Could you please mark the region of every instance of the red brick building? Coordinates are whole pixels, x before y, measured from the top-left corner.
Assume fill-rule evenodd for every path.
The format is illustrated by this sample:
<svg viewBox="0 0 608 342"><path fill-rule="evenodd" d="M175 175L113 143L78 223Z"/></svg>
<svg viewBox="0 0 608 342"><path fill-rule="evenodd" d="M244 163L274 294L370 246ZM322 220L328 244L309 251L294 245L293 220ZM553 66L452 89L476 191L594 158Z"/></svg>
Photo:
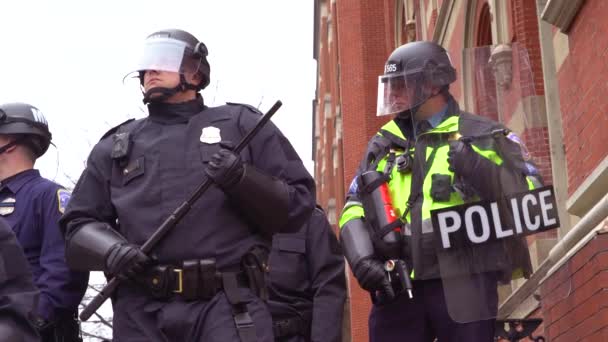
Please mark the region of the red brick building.
<svg viewBox="0 0 608 342"><path fill-rule="evenodd" d="M398 45L415 40L434 40L449 51L460 78L451 89L463 109L473 111L480 106L476 99L474 85L469 81L463 49L488 45L527 50L533 75L532 89L516 103L506 121L515 120L524 114L518 108L533 108L538 117L520 132L545 178L556 189L562 227L550 233L539 234L529 241L535 272L531 278L501 292L500 316L506 318L542 317L543 323L535 333L544 335L550 341L608 341L608 194L608 148L606 136L608 129L608 36L608 1L602 0L315 0L315 54L318 64L316 100L313 105L314 119L313 149L319 202L327 211L330 221L336 225L344 200L344 195L370 138L388 118L376 117L377 78L382 72L385 59ZM367 341L368 294L361 290L349 271L349 297L345 330L345 341Z"/></svg>

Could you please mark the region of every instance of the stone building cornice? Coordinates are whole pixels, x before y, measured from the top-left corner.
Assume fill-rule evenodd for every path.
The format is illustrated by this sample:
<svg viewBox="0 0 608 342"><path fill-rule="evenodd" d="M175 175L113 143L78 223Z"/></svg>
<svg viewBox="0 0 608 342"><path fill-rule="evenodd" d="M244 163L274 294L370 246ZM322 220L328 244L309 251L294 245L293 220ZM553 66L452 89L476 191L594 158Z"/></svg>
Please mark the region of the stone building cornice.
<svg viewBox="0 0 608 342"><path fill-rule="evenodd" d="M573 21L585 0L548 0L541 15L541 19L559 28L564 33L568 32Z"/></svg>

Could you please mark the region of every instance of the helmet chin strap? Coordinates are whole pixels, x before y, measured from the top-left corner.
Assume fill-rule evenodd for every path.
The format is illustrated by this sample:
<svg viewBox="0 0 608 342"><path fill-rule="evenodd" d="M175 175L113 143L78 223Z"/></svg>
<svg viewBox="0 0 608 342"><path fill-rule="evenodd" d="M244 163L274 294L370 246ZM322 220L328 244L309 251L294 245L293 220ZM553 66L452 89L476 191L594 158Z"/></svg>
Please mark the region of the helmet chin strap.
<svg viewBox="0 0 608 342"><path fill-rule="evenodd" d="M150 89L143 94L144 96L142 101L146 105L151 102L162 102L176 94L188 90L198 90L198 87L187 82L183 74L180 74L180 82L177 86L172 88L160 87L155 87Z"/></svg>

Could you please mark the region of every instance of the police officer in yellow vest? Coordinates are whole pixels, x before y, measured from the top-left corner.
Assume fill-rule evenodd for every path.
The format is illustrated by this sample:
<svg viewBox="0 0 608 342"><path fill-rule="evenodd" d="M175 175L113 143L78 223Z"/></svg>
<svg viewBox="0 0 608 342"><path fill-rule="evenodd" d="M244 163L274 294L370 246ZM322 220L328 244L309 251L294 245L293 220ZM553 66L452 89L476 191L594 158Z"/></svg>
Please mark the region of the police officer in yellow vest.
<svg viewBox="0 0 608 342"><path fill-rule="evenodd" d="M498 299L497 284L511 279L513 274L528 276L531 268L527 248L523 240L513 240L480 247L475 258L482 265L472 274L461 273L447 282L446 273L458 274L458 251L447 253L437 249L430 217L431 211L482 199L491 200L533 188L541 180L536 169L522 157L522 141L500 124L481 116L462 112L449 91L449 85L456 80L456 72L445 49L436 43L420 41L399 46L386 61L384 74L379 77L378 115L394 115L393 119L384 125L371 140L347 195L347 200L339 223L341 230L340 236L348 262L361 287L370 292L374 304L369 319L370 341L442 341L493 341ZM401 259L409 279L399 279L399 273L392 272L394 265L386 260ZM459 137L486 137L466 140ZM390 215L398 218L390 225Z"/></svg>

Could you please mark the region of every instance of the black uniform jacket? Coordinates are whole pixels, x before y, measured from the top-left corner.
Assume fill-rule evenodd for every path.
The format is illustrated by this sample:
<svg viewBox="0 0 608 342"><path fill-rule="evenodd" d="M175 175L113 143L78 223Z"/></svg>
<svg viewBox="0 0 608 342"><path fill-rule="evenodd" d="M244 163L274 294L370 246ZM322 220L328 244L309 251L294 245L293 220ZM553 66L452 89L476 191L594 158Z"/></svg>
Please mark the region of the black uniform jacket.
<svg viewBox="0 0 608 342"><path fill-rule="evenodd" d="M144 243L164 220L184 201L205 178L204 170L212 155L220 149L220 141L238 143L244 135L252 129L261 116L255 108L243 105L231 104L212 108L206 107L199 113L176 115L163 113L162 105L144 119L130 122L118 128L117 133L130 132L130 148L127 158L113 159L111 155L116 134L108 134L93 148L83 172L73 192L72 197L61 223L67 235L86 222L98 221L110 224L130 242L139 245ZM192 206L190 211L152 252L160 263L169 263L191 259L215 258L220 269L233 268L239 264L241 256L256 244L263 242L254 224L247 221L238 208L219 187L213 186ZM241 153L242 159L268 175L279 178L287 184L289 191L288 210L290 227L299 226L308 218L315 204L315 184L297 154L278 128L269 122Z"/></svg>
<svg viewBox="0 0 608 342"><path fill-rule="evenodd" d="M20 341L27 342L40 341L34 327L30 324L29 319L35 312L39 295L39 290L35 287L30 269L20 245L16 239L12 229L4 219L0 219L0 341Z"/></svg>
<svg viewBox="0 0 608 342"><path fill-rule="evenodd" d="M343 308L346 297L346 283L344 269L344 258L338 241L323 211L319 209L315 209L309 221L297 234L276 234L273 238L273 244L269 259L270 275L270 281L269 292L270 296L269 307L274 319L279 320L298 316L311 323L310 341L341 341Z"/></svg>

